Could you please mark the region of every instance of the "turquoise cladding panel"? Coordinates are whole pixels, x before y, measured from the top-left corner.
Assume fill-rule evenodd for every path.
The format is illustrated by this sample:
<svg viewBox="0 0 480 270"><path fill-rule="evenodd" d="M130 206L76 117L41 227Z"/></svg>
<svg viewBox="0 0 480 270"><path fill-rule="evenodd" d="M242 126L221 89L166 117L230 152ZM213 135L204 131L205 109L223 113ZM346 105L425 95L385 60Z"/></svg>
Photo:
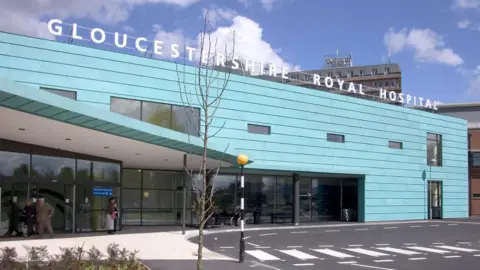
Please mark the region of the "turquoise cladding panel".
<svg viewBox="0 0 480 270"><path fill-rule="evenodd" d="M277 170L292 170L311 172L361 172L365 175L360 184L360 213L365 221L423 219L426 211L426 186L423 178L443 181L443 217L466 217L468 213L468 183L467 128L466 121L430 113L359 99L241 76L232 75L213 123L214 129L226 125L213 140L227 142L236 147L235 152L246 154L255 161L249 168ZM50 41L0 33L0 76L31 85L78 91L78 101L109 109L110 96L148 100L182 105L178 81L176 65L170 62L149 59ZM443 166L429 168L426 164L426 143L427 131L443 135ZM251 134L247 132L247 123L271 126L271 135ZM345 135L345 143L326 142L326 133L336 133ZM185 77L187 88L194 91L193 67L187 67ZM403 149L389 149L388 144L389 140L403 142Z"/></svg>

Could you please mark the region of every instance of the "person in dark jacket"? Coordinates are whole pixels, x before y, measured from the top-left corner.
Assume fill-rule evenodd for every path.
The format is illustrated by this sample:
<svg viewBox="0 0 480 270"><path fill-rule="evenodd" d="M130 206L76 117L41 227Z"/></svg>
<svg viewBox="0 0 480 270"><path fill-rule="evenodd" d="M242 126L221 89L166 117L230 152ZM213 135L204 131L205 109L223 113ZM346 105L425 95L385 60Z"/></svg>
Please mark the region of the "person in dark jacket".
<svg viewBox="0 0 480 270"><path fill-rule="evenodd" d="M33 235L34 235L35 231L34 232L34 227L36 224L36 206L32 204L32 200L28 199L30 200L27 200L26 206L24 207L23 212L26 218L27 230L27 236L29 237Z"/></svg>
<svg viewBox="0 0 480 270"><path fill-rule="evenodd" d="M18 236L23 236L23 232L19 227L21 211L17 204L13 199L9 200L9 226L8 230L5 234L4 236L11 236L13 232L15 232L17 237Z"/></svg>

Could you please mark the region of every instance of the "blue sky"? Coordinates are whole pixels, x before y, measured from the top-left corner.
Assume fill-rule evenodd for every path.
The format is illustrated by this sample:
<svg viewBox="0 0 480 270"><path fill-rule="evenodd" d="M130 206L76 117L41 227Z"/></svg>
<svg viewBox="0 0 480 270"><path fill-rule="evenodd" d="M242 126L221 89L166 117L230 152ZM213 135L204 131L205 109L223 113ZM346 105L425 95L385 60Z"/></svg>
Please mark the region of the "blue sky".
<svg viewBox="0 0 480 270"><path fill-rule="evenodd" d="M110 0L56 0L44 1L38 0L20 1L0 0L0 6L7 7L0 11L0 30L52 39L44 22L51 18L60 18L68 22L92 28L97 27L110 31L125 32L132 36L143 36L167 39L173 42L193 43L202 27L202 16L207 8L213 24L213 34L228 43L225 33L235 29L244 41L236 43L236 51L253 60L269 61L292 67L297 66L304 70L322 67L324 54L334 54L337 49L342 53L353 53L354 65L363 65L385 63L390 48L392 61L400 64L403 74L403 92L435 99L445 103L480 101L480 56L477 52L480 42L480 0L456 0L388 1L372 0L368 1L346 0L327 1L321 0Z"/></svg>

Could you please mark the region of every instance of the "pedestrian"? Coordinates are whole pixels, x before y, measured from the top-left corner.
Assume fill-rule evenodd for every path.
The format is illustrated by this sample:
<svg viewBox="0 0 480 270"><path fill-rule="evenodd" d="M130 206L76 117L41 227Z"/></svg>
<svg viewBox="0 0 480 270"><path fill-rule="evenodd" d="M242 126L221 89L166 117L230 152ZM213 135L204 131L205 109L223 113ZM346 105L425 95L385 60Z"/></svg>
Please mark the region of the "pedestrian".
<svg viewBox="0 0 480 270"><path fill-rule="evenodd" d="M38 234L42 237L44 236L45 230L48 232L50 237L53 238L54 232L53 234L53 229L51 224L51 220L54 214L54 210L51 205L47 202L45 202L45 198L41 196L40 196L37 201L36 209L37 227Z"/></svg>
<svg viewBox="0 0 480 270"><path fill-rule="evenodd" d="M116 218L117 220L118 211L116 201L114 197L109 198L109 203L105 212L106 227L108 232L108 234L113 234L116 232L115 223Z"/></svg>
<svg viewBox="0 0 480 270"><path fill-rule="evenodd" d="M9 226L7 232L3 235L6 236L11 236L13 232L15 232L15 236L23 236L23 230L19 230L20 216L22 211L21 210L13 199L8 200L9 206L8 210L9 222Z"/></svg>
<svg viewBox="0 0 480 270"><path fill-rule="evenodd" d="M36 214L36 206L32 204L32 200L30 198L28 201L27 199L26 205L24 208L23 212L26 218L27 230L27 237L29 237L35 234L34 226L35 228L36 226L36 221L37 223Z"/></svg>

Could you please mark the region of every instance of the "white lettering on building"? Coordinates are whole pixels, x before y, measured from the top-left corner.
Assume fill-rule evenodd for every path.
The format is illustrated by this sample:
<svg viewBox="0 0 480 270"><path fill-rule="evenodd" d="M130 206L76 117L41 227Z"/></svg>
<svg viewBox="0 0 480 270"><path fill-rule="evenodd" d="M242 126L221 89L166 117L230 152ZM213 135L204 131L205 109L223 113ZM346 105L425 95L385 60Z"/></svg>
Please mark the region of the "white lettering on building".
<svg viewBox="0 0 480 270"><path fill-rule="evenodd" d="M438 111L437 105L440 102L432 100L393 91L389 91L380 88L379 98L408 105L420 106ZM322 78L319 74L313 74L311 83L318 86L323 86L327 88L335 88L357 94L364 95L362 84L356 84L342 80L329 77ZM255 73L255 63L260 65L259 75L266 75L275 77L281 75L281 79L288 79L288 69L285 67L278 67L271 63L266 63L248 60L245 59L243 67L245 71ZM107 32L100 28L95 28L90 30L89 40L97 44L101 44L107 42ZM59 36L64 36L63 20L57 19L51 19L47 25L49 31L52 35ZM126 48L128 44L128 36L125 34L114 32L114 45L119 48ZM135 49L140 52L145 53L148 47L148 39L145 37L137 37L135 40ZM165 56L163 49L163 41L157 40L153 40L153 54ZM218 53L214 56L214 64L218 66L226 66L227 61L225 55ZM181 54L179 48L180 44L171 44L169 58L178 58ZM73 23L69 36L74 39L83 40L84 38L78 34L78 25ZM185 46L185 53L189 61L193 61L196 49L191 47ZM236 56L232 58L230 68L235 69L241 69L240 59ZM199 60L204 64L208 64L210 57L205 50Z"/></svg>

